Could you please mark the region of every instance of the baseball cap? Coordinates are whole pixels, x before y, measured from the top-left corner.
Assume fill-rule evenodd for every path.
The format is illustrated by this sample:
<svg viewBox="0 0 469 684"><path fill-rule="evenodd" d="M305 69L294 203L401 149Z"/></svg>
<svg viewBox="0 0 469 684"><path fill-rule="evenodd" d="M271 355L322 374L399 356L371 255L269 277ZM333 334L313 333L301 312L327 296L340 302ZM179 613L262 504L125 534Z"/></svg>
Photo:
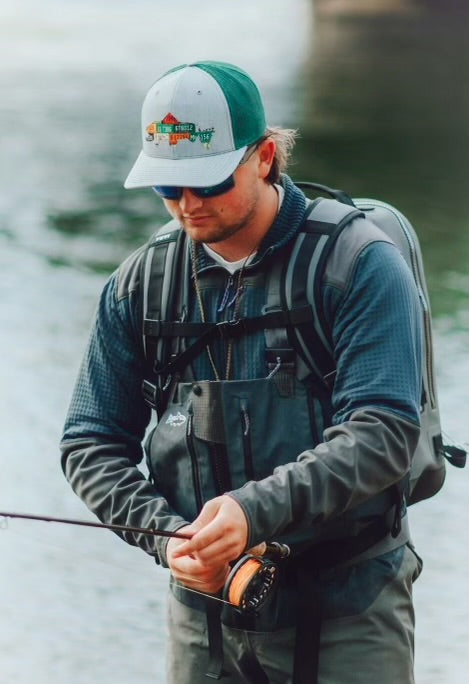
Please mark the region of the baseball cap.
<svg viewBox="0 0 469 684"><path fill-rule="evenodd" d="M127 189L159 185L164 186L199 187L216 185L232 174L241 160L248 146L258 141L265 134L266 126L264 107L258 87L245 71L231 64L213 61L203 61L181 65L167 72L153 84L145 97L142 108L142 149L124 184Z"/></svg>

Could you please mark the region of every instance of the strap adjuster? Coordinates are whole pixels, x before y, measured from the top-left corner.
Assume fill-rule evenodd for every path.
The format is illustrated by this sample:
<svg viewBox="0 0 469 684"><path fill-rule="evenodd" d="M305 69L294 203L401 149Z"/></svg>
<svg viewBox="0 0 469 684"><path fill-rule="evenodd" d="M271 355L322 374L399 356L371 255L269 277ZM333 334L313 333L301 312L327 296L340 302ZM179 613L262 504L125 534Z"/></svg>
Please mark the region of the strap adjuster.
<svg viewBox="0 0 469 684"><path fill-rule="evenodd" d="M161 327L162 321L158 319L150 318L145 318L143 323L144 331L144 335L155 337L159 337L161 333Z"/></svg>
<svg viewBox="0 0 469 684"><path fill-rule="evenodd" d="M154 384L147 380L143 380L142 385L142 392L145 402L153 409L157 410L157 403L159 392L157 385Z"/></svg>

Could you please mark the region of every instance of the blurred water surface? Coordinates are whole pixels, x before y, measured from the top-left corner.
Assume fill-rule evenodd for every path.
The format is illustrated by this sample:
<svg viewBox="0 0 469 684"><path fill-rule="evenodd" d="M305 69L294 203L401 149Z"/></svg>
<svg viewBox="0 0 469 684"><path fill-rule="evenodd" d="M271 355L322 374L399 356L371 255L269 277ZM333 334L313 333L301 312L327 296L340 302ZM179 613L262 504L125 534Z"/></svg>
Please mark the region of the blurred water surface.
<svg viewBox="0 0 469 684"><path fill-rule="evenodd" d="M98 293L111 270L152 232L165 213L150 191L125 192L121 185L139 149L139 118L142 97L158 74L180 62L211 58L237 62L255 76L264 91L270 123L299 127L301 135L291 175L343 187L356 196L372 195L398 205L413 221L423 244L435 319L435 345L442 415L447 432L457 441L467 441L469 305L467 180L469 171L468 14L417 3L381 3L379 13L369 11L370 2L241 0L235 3L206 0L197 8L188 0L173 4L154 1L27 0L0 4L0 42L5 57L0 64L0 184L0 260L3 296L0 306L1 448L0 509L85 517L90 516L66 484L58 466L57 442ZM165 602L166 572L109 533L13 520L0 534L0 681L22 684L164 682ZM425 571L417 585L417 684L459 684L466 681L466 649L469 603L464 588L469 546L464 520L467 475L450 470L443 493L412 511L414 539L425 561Z"/></svg>

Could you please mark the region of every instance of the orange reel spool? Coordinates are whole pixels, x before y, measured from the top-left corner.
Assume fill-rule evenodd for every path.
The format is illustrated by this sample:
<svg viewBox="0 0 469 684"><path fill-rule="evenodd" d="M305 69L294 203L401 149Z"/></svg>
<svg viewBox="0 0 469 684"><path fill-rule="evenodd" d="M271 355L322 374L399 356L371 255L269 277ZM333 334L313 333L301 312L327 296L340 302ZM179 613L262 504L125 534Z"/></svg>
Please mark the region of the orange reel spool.
<svg viewBox="0 0 469 684"><path fill-rule="evenodd" d="M250 555L245 555L235 564L225 584L222 598L241 611L256 611L265 603L278 578L278 566L269 560Z"/></svg>

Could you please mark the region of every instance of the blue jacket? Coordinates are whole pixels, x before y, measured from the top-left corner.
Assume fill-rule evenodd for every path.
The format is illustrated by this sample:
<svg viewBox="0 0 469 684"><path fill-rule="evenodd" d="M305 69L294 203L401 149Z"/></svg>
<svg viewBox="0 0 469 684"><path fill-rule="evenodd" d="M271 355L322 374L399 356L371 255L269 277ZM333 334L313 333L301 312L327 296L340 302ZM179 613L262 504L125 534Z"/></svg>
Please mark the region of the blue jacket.
<svg viewBox="0 0 469 684"><path fill-rule="evenodd" d="M379 234L351 260L347 258L356 233L365 219L356 219L339 240L325 274L323 289L324 309L334 345L337 373L332 398L332 411L315 411L318 442L259 481L251 481L230 492L245 510L250 530L249 546L335 519L402 479L409 469L419 432L419 410L421 387L421 327L418 297L411 274L397 249ZM187 523L137 467L143 456L141 444L150 419L150 411L142 397L141 386L145 373L141 326L138 314L140 261L144 251L139 249L111 276L102 293L91 335L72 398L62 440L63 470L76 492L102 521L175 531ZM245 275L269 268L269 257L286 247L299 230L305 209L305 196L284 176L285 198L278 216ZM238 379L264 378L266 374L262 333L236 342L234 350L234 377ZM204 307L213 321L230 318L230 280L227 275L225 291L211 289L204 293ZM166 565L164 540L124 532L123 537ZM253 316L260 314L265 298L262 289L247 288L242 300L242 315ZM213 379L212 370L205 355L194 366L198 379ZM199 262L200 276L211 271L220 273L220 269L205 253ZM222 367L227 353L222 343L213 350L217 364ZM196 321L199 315L194 296L190 317Z"/></svg>

